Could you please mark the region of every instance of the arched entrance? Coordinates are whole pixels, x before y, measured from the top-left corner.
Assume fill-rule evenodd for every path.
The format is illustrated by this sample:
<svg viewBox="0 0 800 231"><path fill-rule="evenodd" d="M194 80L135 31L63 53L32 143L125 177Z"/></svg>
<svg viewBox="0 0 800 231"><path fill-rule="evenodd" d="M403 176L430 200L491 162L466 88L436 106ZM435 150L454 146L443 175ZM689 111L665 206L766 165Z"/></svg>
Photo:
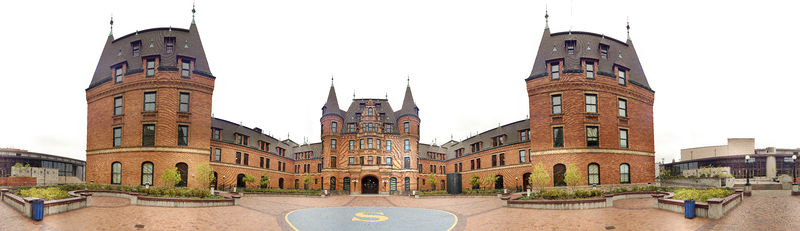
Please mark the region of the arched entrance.
<svg viewBox="0 0 800 231"><path fill-rule="evenodd" d="M372 176L366 176L361 180L362 186L362 194L377 194L378 192L378 180L376 177Z"/></svg>
<svg viewBox="0 0 800 231"><path fill-rule="evenodd" d="M404 190L405 192L409 192L411 191L410 188L410 179L409 177L405 177L404 180Z"/></svg>
<svg viewBox="0 0 800 231"><path fill-rule="evenodd" d="M214 187L216 189L218 188L217 183L218 174L217 172L213 172L213 179L211 183L210 181L210 186Z"/></svg>
<svg viewBox="0 0 800 231"><path fill-rule="evenodd" d="M246 176L243 174L238 174L237 177L237 184L236 184L238 188L245 188L246 186L246 184L243 179Z"/></svg>
<svg viewBox="0 0 800 231"><path fill-rule="evenodd" d="M531 173L529 172L523 174L523 190L528 190L526 189L530 188L530 177Z"/></svg>
<svg viewBox="0 0 800 231"><path fill-rule="evenodd" d="M504 187L503 180L503 176L501 175L497 175L497 178L495 182L495 189L503 189Z"/></svg>
<svg viewBox="0 0 800 231"><path fill-rule="evenodd" d="M181 181L177 184L174 186L179 187L185 187L187 186L188 178L188 165L185 163L181 162L176 164L177 169L179 174L180 174Z"/></svg>
<svg viewBox="0 0 800 231"><path fill-rule="evenodd" d="M279 183L279 188L282 189L284 189L284 180L283 178L279 178L278 185Z"/></svg>
<svg viewBox="0 0 800 231"><path fill-rule="evenodd" d="M566 186L566 184L564 180L566 170L566 166L563 164L558 164L554 165L553 170L554 186Z"/></svg>

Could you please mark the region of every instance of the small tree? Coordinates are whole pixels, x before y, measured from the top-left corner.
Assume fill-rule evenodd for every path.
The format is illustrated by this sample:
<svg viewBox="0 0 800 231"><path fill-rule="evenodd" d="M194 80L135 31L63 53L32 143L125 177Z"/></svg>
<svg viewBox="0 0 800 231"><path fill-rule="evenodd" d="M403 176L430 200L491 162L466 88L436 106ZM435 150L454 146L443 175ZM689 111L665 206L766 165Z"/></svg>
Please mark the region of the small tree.
<svg viewBox="0 0 800 231"><path fill-rule="evenodd" d="M565 174L564 182L569 186L573 187L579 184L582 180L582 176L580 173L580 168L575 165L574 163L570 163L567 167Z"/></svg>
<svg viewBox="0 0 800 231"><path fill-rule="evenodd" d="M472 189L476 189L479 188L482 183L482 180L475 174L473 174L470 179L469 182L472 187Z"/></svg>
<svg viewBox="0 0 800 231"><path fill-rule="evenodd" d="M308 185L312 184L313 181L311 176L307 174L306 174L302 180L302 182L305 186L304 185L304 189L307 189L308 187Z"/></svg>
<svg viewBox="0 0 800 231"><path fill-rule="evenodd" d="M169 168L164 170L163 174L161 176L161 180L165 187L172 187L177 184L181 182L181 176L179 172L178 171L177 167L172 167L174 168Z"/></svg>
<svg viewBox="0 0 800 231"><path fill-rule="evenodd" d="M493 189L497 180L499 179L499 176L498 176L494 174L490 174L490 175L486 177L483 181L484 185L486 185L486 189Z"/></svg>
<svg viewBox="0 0 800 231"><path fill-rule="evenodd" d="M262 175L261 178L260 182L260 186L263 188L269 188L270 182L270 177L267 175Z"/></svg>
<svg viewBox="0 0 800 231"><path fill-rule="evenodd" d="M195 174L197 175L197 180L200 184L202 186L210 186L210 182L213 182L215 179L213 170L211 166L207 163L202 163L197 166L195 170Z"/></svg>
<svg viewBox="0 0 800 231"><path fill-rule="evenodd" d="M430 173L427 177L425 181L429 184L430 184L432 188L435 188L436 183L436 179L434 174L432 173Z"/></svg>
<svg viewBox="0 0 800 231"><path fill-rule="evenodd" d="M255 177L249 174L245 174L245 175L242 179L243 182L245 182L245 188L247 187L247 183L250 183L255 181L256 180Z"/></svg>
<svg viewBox="0 0 800 231"><path fill-rule="evenodd" d="M537 190L541 193L546 185L547 185L550 179L550 177L547 171L544 166L540 163L535 165L534 170L530 176L529 177L529 182L535 187L539 189Z"/></svg>

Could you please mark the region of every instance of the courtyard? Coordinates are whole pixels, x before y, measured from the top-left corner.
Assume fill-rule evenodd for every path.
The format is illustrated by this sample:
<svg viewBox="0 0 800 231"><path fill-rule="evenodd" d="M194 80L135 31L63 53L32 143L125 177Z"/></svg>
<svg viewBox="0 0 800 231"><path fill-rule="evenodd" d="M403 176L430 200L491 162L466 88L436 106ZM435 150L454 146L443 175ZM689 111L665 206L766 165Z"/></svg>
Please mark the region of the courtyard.
<svg viewBox="0 0 800 231"><path fill-rule="evenodd" d="M95 197L91 207L65 213L50 215L38 222L24 217L4 203L0 203L0 230L368 230L502 230L506 229L529 230L791 230L800 225L800 198L766 194L754 194L719 221L701 218L686 219L680 214L651 208L651 199L629 199L616 201L613 208L578 210L535 210L503 207L499 198L438 198L420 199L398 196L335 196L327 198L295 197L244 197L238 206L204 208L175 208L132 206L127 199L108 197ZM391 224L390 228L381 227L381 223Z"/></svg>

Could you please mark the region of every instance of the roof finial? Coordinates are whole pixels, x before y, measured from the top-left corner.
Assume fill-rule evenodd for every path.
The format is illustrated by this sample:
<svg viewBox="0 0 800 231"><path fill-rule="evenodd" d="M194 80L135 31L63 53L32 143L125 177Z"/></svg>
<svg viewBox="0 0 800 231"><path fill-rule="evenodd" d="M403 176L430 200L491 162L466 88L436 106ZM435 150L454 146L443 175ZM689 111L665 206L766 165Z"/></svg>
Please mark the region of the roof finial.
<svg viewBox="0 0 800 231"><path fill-rule="evenodd" d="M356 96L355 89L353 92L353 98L355 101Z"/></svg>
<svg viewBox="0 0 800 231"><path fill-rule="evenodd" d="M334 78L332 73L331 78L331 87L335 86L333 84L333 82Z"/></svg>
<svg viewBox="0 0 800 231"><path fill-rule="evenodd" d="M113 36L113 22L114 24L113 18L113 14L111 15L110 26L110 31L109 36Z"/></svg>
<svg viewBox="0 0 800 231"><path fill-rule="evenodd" d="M407 75L407 87L410 87L410 75Z"/></svg>
<svg viewBox="0 0 800 231"><path fill-rule="evenodd" d="M385 92L385 99L388 100L388 92Z"/></svg>
<svg viewBox="0 0 800 231"><path fill-rule="evenodd" d="M545 16L546 22L545 30L548 30L549 28L549 16L547 8L547 4L546 6L546 12Z"/></svg>
<svg viewBox="0 0 800 231"><path fill-rule="evenodd" d="M626 17L627 23L626 27L627 31L627 40L631 40L630 35L630 28L629 17Z"/></svg>
<svg viewBox="0 0 800 231"><path fill-rule="evenodd" d="M190 24L195 24L195 11L196 13L195 6L195 1L193 1L192 14L192 23Z"/></svg>

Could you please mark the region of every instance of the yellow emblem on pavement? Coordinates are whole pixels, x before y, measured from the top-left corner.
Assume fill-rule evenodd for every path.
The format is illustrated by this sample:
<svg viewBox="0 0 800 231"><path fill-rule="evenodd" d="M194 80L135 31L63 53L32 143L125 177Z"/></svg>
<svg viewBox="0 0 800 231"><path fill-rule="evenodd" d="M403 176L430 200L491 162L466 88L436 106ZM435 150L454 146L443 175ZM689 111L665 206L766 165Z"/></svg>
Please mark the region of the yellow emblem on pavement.
<svg viewBox="0 0 800 231"><path fill-rule="evenodd" d="M382 212L360 212L355 214L355 217L352 218L352 221L371 222L380 222L388 220L389 218L385 216L382 216L385 214ZM361 219L359 218L372 218L367 220Z"/></svg>

